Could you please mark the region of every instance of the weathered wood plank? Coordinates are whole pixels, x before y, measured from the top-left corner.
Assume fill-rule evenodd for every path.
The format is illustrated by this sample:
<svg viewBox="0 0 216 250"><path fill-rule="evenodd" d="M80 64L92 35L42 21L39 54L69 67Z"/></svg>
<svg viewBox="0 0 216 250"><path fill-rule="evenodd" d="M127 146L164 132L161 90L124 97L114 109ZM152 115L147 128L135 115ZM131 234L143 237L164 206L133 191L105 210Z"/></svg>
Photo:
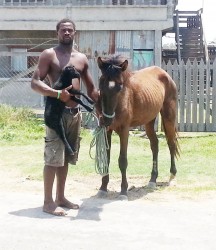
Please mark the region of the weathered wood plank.
<svg viewBox="0 0 216 250"><path fill-rule="evenodd" d="M186 64L186 131L190 132L191 130L191 64L189 60L188 60Z"/></svg>
<svg viewBox="0 0 216 250"><path fill-rule="evenodd" d="M203 60L201 60L199 67L199 95L200 93L199 98L199 120L198 131L201 131L199 132L205 131L205 128L204 123L205 125L204 116L204 94L205 96L204 89L204 70L203 70L205 66Z"/></svg>
<svg viewBox="0 0 216 250"><path fill-rule="evenodd" d="M206 129L207 131L211 131L211 126L212 128L211 124L212 126L210 119L211 121L211 111L210 107L211 103L211 98L210 81L210 65L209 61L206 65L206 83L205 81L206 93L205 107L206 109Z"/></svg>
<svg viewBox="0 0 216 250"><path fill-rule="evenodd" d="M183 61L181 61L179 66L180 74L180 81L179 86L180 84L179 99L179 108L180 106L179 115L179 124L180 122L179 129L180 131L184 131L185 129L184 125L185 125L184 117L185 111L185 66Z"/></svg>
<svg viewBox="0 0 216 250"><path fill-rule="evenodd" d="M195 59L193 63L193 76L192 83L193 81L192 100L193 100L192 105L192 131L197 131L198 127L198 119L197 108L198 104L197 100L198 88L198 63L196 59Z"/></svg>
<svg viewBox="0 0 216 250"><path fill-rule="evenodd" d="M212 131L215 131L216 133L216 59L213 64L212 71L213 71L212 78Z"/></svg>

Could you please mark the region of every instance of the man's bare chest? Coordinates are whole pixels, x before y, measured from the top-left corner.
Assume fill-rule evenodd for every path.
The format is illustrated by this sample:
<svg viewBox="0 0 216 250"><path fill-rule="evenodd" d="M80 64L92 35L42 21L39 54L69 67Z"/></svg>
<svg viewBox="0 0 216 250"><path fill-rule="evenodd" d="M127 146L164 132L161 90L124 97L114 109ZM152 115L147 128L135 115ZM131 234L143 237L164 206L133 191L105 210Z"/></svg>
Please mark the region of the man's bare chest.
<svg viewBox="0 0 216 250"><path fill-rule="evenodd" d="M67 66L73 66L81 73L83 71L84 65L83 63L77 55L73 53L69 54L63 54L55 53L52 62L52 66L55 71L59 71L60 72Z"/></svg>

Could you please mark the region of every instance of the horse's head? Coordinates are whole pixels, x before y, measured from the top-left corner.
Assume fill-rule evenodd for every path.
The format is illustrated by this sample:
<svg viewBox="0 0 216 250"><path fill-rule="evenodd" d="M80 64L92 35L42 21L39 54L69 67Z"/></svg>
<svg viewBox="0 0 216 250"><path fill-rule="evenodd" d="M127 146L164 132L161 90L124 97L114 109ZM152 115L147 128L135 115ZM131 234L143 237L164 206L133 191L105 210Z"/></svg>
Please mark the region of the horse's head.
<svg viewBox="0 0 216 250"><path fill-rule="evenodd" d="M118 102L118 97L123 87L124 80L122 72L126 70L128 65L128 61L127 60L121 61L118 55L117 57L109 58L104 58L98 57L98 65L100 69L102 74L99 80L99 85L101 100L101 102L103 118L105 126L109 126L112 122L112 121L115 116L115 110L117 106Z"/></svg>
<svg viewBox="0 0 216 250"><path fill-rule="evenodd" d="M58 86L59 87L64 88L69 87L72 83L72 79L76 78L80 78L80 74L79 73L75 68L76 67L70 66L68 66L64 68L61 74L60 79ZM62 86L59 85L61 84Z"/></svg>

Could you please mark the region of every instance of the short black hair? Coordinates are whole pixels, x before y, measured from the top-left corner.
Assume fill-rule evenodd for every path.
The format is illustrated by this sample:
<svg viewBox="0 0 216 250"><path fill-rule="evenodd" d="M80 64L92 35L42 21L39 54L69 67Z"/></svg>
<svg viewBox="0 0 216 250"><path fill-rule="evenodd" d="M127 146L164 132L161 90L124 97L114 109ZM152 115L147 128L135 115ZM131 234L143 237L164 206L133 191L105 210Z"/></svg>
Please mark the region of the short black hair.
<svg viewBox="0 0 216 250"><path fill-rule="evenodd" d="M69 18L66 18L62 19L57 23L56 28L57 33L59 29L61 24L64 23L68 22L72 24L74 29L75 30L76 30L76 26L74 22L70 19Z"/></svg>

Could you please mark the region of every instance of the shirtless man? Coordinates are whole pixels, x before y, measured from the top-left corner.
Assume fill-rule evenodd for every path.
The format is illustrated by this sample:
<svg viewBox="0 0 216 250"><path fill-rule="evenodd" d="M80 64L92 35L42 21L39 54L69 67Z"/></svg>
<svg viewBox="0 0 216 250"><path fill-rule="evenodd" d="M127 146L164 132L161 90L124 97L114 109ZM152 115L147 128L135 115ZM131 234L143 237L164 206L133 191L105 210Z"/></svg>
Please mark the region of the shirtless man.
<svg viewBox="0 0 216 250"><path fill-rule="evenodd" d="M83 81L86 86L88 95L92 100L96 102L98 98L98 92L93 83L89 70L87 57L73 48L73 43L76 30L74 22L69 19L63 19L57 23L56 30L59 44L53 48L45 50L41 53L37 67L33 75L31 83L32 89L41 94L47 96L58 98L66 104L65 112L63 114L63 121L66 127L66 132L69 138L69 140L77 150L77 154L73 156L68 156L63 143L53 129L46 127L45 147L44 156L45 163L44 170L44 200L43 211L54 215L61 216L67 215L63 207L71 209L79 209L78 205L73 203L66 199L64 194L65 190L65 184L68 171L68 163L76 164L78 154L80 137L81 115L76 103L70 100L70 94L68 91L70 87L59 92L59 91L52 89L53 85L58 79L63 68L67 66L74 66L79 72ZM73 88L80 89L80 83L79 79L73 79ZM53 184L56 176L56 194L55 201L52 196ZM46 76L49 78L50 86L43 82Z"/></svg>

